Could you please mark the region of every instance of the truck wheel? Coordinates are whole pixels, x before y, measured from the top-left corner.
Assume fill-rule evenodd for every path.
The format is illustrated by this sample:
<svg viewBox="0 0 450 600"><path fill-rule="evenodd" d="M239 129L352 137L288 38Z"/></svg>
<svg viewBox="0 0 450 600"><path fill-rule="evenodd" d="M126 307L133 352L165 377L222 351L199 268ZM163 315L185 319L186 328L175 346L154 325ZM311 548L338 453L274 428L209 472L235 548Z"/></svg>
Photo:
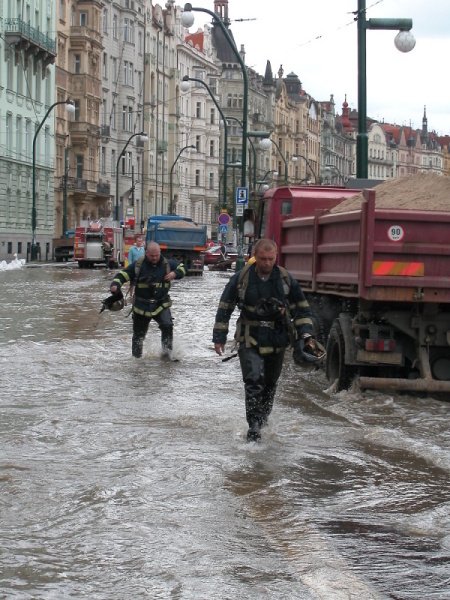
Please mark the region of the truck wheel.
<svg viewBox="0 0 450 600"><path fill-rule="evenodd" d="M345 365L345 342L341 327L337 319L331 328L328 339L327 346L326 373L328 379L331 383L336 382L336 391L348 389L356 373L355 368Z"/></svg>

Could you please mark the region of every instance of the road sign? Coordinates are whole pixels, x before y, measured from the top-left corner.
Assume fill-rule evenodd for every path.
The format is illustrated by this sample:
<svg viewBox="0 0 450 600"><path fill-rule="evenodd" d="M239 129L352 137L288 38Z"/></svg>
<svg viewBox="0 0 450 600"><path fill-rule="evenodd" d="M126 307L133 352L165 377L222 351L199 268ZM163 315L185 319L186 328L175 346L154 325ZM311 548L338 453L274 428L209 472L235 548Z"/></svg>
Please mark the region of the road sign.
<svg viewBox="0 0 450 600"><path fill-rule="evenodd" d="M219 227L219 233L224 234L228 232L228 225L224 225L220 224Z"/></svg>
<svg viewBox="0 0 450 600"><path fill-rule="evenodd" d="M236 204L236 208L235 213L236 216L243 216L244 212L244 205Z"/></svg>
<svg viewBox="0 0 450 600"><path fill-rule="evenodd" d="M240 205L244 205L248 204L248 188L246 187L237 187L236 190L236 204Z"/></svg>
<svg viewBox="0 0 450 600"><path fill-rule="evenodd" d="M221 225L228 225L228 224L230 221L230 215L227 213L220 213L218 217L218 223Z"/></svg>

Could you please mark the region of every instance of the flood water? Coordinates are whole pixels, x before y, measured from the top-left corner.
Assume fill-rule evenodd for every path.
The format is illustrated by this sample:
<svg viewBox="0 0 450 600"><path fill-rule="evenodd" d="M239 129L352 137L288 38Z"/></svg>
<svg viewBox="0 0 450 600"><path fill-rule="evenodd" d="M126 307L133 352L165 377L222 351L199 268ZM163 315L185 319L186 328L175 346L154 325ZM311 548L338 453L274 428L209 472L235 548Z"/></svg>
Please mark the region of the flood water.
<svg viewBox="0 0 450 600"><path fill-rule="evenodd" d="M159 354L159 331L152 323L141 360L131 358L131 320L127 311L99 314L101 300L107 296L113 272L49 266L1 272L0 339L1 383L0 420L0 598L35 599L80 598L118 600L142 598L161 599L356 599L442 600L450 598L450 435L448 425L450 404L435 399L369 391L333 394L322 373L297 366L287 357L271 421L260 444L247 444L242 385L237 358L224 363L213 352L211 335L218 298L230 274L205 271L203 278L186 278L172 287L176 363L164 361Z"/></svg>

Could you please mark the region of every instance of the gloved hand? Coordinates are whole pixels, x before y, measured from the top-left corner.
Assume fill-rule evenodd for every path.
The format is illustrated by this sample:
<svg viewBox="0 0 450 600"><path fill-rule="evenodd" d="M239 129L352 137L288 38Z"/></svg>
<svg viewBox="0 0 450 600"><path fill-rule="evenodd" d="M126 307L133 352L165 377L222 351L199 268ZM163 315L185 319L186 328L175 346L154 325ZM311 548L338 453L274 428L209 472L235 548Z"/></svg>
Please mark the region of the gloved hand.
<svg viewBox="0 0 450 600"><path fill-rule="evenodd" d="M121 286L117 282L113 282L110 286L110 290L111 294L115 295L116 294L120 294L121 292Z"/></svg>
<svg viewBox="0 0 450 600"><path fill-rule="evenodd" d="M326 352L324 347L310 334L304 334L300 339L296 341L294 346L293 357L296 364L313 363L319 364L326 358Z"/></svg>

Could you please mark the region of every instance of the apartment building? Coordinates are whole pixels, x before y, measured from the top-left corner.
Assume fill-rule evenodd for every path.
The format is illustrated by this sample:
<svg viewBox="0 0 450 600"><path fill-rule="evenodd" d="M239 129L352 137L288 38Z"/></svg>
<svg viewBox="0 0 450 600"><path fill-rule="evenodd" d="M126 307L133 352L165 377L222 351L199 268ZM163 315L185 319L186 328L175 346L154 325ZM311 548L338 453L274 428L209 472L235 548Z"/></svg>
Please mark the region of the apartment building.
<svg viewBox="0 0 450 600"><path fill-rule="evenodd" d="M32 244L43 259L50 254L55 220L53 196L54 142L55 121L64 111L61 107L51 108L55 101L54 64L56 53L55 28L55 8L52 3L41 0L19 2L2 2L0 6L1 33L0 38L0 260L11 260L16 253L19 258L30 256Z"/></svg>

